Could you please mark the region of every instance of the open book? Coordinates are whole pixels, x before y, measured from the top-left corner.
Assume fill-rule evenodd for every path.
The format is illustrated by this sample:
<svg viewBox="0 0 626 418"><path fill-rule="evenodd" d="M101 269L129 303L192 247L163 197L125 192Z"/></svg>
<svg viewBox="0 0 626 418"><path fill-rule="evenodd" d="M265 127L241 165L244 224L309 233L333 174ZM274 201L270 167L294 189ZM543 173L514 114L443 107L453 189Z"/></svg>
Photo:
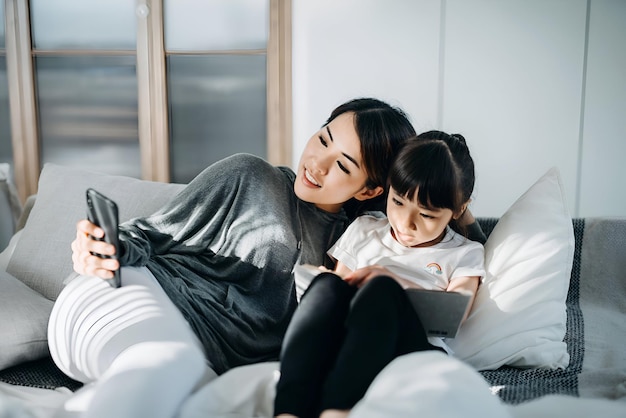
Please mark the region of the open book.
<svg viewBox="0 0 626 418"><path fill-rule="evenodd" d="M462 319L470 301L470 296L459 292L452 292L418 289L406 289L407 295L414 308L417 313L428 336L433 336L449 338L454 338L458 332ZM294 275L296 287L296 295L299 302L302 295L315 276L323 272L315 266L305 264L303 265L296 265L294 269Z"/></svg>

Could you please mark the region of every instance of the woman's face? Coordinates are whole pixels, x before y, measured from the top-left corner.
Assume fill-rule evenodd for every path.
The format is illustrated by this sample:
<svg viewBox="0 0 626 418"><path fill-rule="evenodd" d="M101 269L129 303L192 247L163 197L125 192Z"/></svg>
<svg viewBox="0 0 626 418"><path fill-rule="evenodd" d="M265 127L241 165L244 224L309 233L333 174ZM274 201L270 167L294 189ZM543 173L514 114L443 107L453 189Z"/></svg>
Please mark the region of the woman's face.
<svg viewBox="0 0 626 418"><path fill-rule="evenodd" d="M329 212L338 212L346 201L353 197L363 200L377 196L383 191L381 187L371 190L365 187L367 176L361 154L361 144L354 125L354 113L343 113L321 129L310 138L301 156L297 170L294 191L299 198Z"/></svg>

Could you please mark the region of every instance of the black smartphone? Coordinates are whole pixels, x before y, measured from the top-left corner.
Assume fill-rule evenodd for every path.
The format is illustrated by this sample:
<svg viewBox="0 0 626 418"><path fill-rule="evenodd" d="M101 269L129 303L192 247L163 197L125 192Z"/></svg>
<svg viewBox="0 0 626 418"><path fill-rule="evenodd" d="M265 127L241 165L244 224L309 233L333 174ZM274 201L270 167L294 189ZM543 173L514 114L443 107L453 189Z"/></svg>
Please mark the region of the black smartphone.
<svg viewBox="0 0 626 418"><path fill-rule="evenodd" d="M118 208L115 202L92 188L88 188L86 192L87 208L87 212L88 220L103 229L104 233L104 238L100 239L115 246L117 252L119 249L118 230L119 222ZM113 287L117 288L121 286L121 277L120 268L114 272L114 278L105 280ZM103 258L117 258L117 254L113 256L107 256L99 254L93 254Z"/></svg>

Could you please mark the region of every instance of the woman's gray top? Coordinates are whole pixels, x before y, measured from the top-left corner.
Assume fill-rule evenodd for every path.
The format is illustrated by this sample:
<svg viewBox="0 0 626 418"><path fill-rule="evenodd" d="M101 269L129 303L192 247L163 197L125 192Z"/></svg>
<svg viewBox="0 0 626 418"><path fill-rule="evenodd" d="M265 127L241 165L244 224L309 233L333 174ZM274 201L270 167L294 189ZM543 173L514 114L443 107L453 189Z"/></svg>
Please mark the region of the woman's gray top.
<svg viewBox="0 0 626 418"><path fill-rule="evenodd" d="M204 346L209 365L219 374L239 365L278 359L281 343L296 304L292 270L295 263L328 264L326 252L348 225L348 220L344 213L330 214L296 198L293 189L295 174L289 168L272 166L262 159L248 154L237 154L212 165L199 174L183 191L158 212L148 217L131 220L120 227L120 261L122 265L145 266L152 272L170 298L186 318Z"/></svg>

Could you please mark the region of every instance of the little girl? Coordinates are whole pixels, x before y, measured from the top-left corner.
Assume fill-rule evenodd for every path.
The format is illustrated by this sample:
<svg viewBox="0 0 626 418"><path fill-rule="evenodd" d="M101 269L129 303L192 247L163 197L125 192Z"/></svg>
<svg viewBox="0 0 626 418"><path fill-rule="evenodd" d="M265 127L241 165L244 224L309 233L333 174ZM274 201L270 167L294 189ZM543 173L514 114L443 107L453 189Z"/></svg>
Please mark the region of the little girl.
<svg viewBox="0 0 626 418"><path fill-rule="evenodd" d="M432 131L420 135L406 144L391 167L385 219L366 215L356 219L328 252L338 262L334 272L323 272L314 279L304 295L287 331L281 353L281 377L278 383L274 414L282 416L321 417L344 416L360 400L377 374L396 357L412 352L428 350L441 350L451 353L443 338L427 336L404 291L409 287L445 291L469 292L473 301L480 279L484 274L484 249L480 243L471 241L450 228L449 224L465 214L474 186L474 165L463 136Z"/></svg>

